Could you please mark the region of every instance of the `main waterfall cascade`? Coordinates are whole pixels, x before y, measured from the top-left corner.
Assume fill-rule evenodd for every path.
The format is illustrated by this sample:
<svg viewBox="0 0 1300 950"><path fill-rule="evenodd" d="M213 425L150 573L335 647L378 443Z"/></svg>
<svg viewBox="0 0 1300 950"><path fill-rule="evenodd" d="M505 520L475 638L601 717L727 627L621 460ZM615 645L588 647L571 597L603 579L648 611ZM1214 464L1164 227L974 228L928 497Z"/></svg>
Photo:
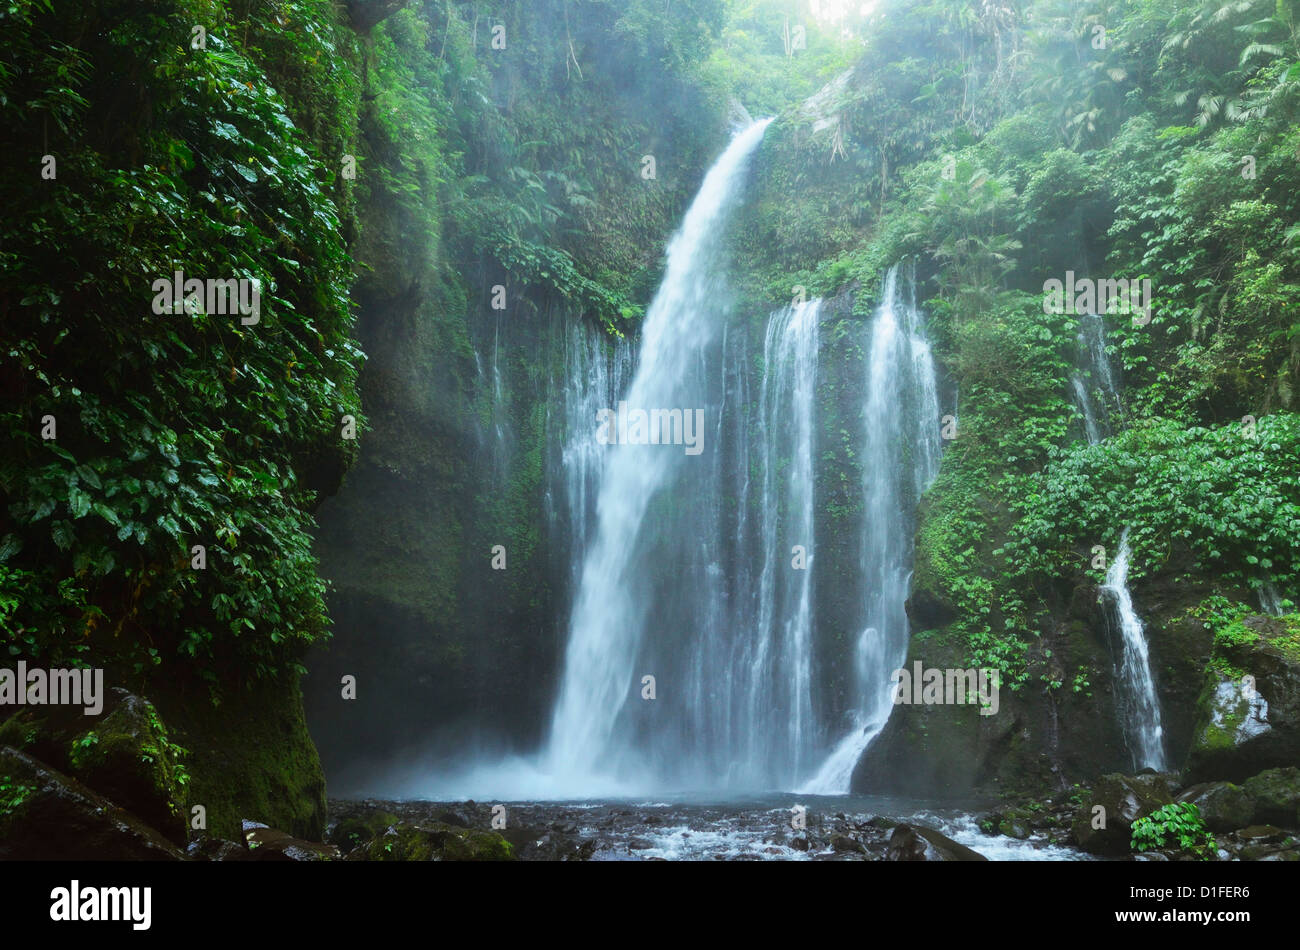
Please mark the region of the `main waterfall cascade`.
<svg viewBox="0 0 1300 950"><path fill-rule="evenodd" d="M1152 673L1144 626L1134 609L1128 581L1131 554L1127 526L1121 533L1118 549L1109 564L1102 589L1107 599L1107 619L1122 651L1116 669L1119 686L1117 702L1122 727L1135 768L1150 767L1161 771L1166 767L1161 711ZM1077 373L1071 378L1089 444L1096 444L1111 433L1110 416L1120 410L1119 389L1105 349L1104 326L1100 315L1089 314L1081 317L1079 336L1080 353L1088 374L1088 383Z"/></svg>
<svg viewBox="0 0 1300 950"><path fill-rule="evenodd" d="M855 653L855 685L861 701L851 728L801 790L809 794L843 794L849 792L852 773L860 757L885 724L892 709L892 673L905 664L910 630L904 608L909 591L916 501L938 472L940 453L940 417L934 365L921 314L916 305L914 278L895 265L887 275L881 302L869 329L862 458L865 502L861 551L862 588L865 598L862 629Z"/></svg>
<svg viewBox="0 0 1300 950"><path fill-rule="evenodd" d="M748 159L761 141L767 120L741 131L710 170L669 247L664 279L646 313L637 368L624 399L633 410L704 410L706 443L703 454L690 458L676 445L608 445L596 503L596 520L574 596L564 670L541 770L566 785L662 786L666 781L713 783L741 768L764 768L770 761L740 761L731 742L747 709L734 706L740 695L733 617L738 605L727 589L746 580L723 571L729 551L722 549L726 388L724 339L730 301L723 274L723 235L739 194Z"/></svg>
<svg viewBox="0 0 1300 950"><path fill-rule="evenodd" d="M907 598L917 499L937 472L940 450L935 371L909 269L894 267L884 282L882 302L864 329L864 392L860 435L863 511L860 547L861 633L849 647L815 641L815 615L818 339L822 300L793 304L756 321L733 313L725 277L724 237L743 184L747 160L761 141L766 122L740 131L709 172L668 249L665 277L644 318L639 353L580 325L563 328L565 377L552 383L555 413L546 423L555 440L545 504L552 537L572 558L566 650L548 741L536 758L480 763L438 782L444 794L528 798L585 798L653 792L802 790L832 794L848 792L850 771L891 710L891 673L906 660L908 629L903 606ZM704 410L703 452L688 455L680 444L602 444L597 415L622 403L630 410ZM850 720L831 724L828 715L844 699L824 694L816 670L850 666Z"/></svg>

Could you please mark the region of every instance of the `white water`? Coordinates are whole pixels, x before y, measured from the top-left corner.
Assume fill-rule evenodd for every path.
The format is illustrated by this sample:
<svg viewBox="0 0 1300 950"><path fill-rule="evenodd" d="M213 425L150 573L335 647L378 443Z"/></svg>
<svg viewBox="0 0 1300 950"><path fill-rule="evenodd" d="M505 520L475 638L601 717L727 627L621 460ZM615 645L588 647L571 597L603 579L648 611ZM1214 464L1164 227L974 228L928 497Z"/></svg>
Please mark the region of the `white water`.
<svg viewBox="0 0 1300 950"><path fill-rule="evenodd" d="M822 301L818 300L780 310L769 319L764 348L760 438L762 493L758 517L761 525L763 565L758 584L757 636L739 638L739 668L746 673L743 736L748 761L768 759L759 776L792 784L815 741L815 722L812 704L812 562L814 546L813 448L818 319ZM794 547L804 548L805 568L792 568ZM782 470L782 450L789 447L789 466ZM772 749L772 736L781 736L781 748Z"/></svg>
<svg viewBox="0 0 1300 950"><path fill-rule="evenodd" d="M1276 586L1271 582L1265 582L1258 590L1258 595L1262 610L1267 614L1274 616L1282 616L1285 612L1281 595Z"/></svg>
<svg viewBox="0 0 1300 950"><path fill-rule="evenodd" d="M1166 766L1160 705L1150 667L1149 653L1143 623L1136 614L1127 581L1131 557L1127 528L1123 528L1117 553L1110 563L1102 589L1108 596L1109 620L1118 636L1123 653L1116 669L1120 688L1116 699L1122 726L1135 769L1149 767L1163 771ZM1110 415L1121 411L1116 379L1105 350L1104 326L1100 316L1089 314L1081 317L1079 340L1081 355L1092 386L1087 386L1079 374L1071 376L1078 406L1084 416L1085 430L1089 444L1098 444L1110 431Z"/></svg>
<svg viewBox="0 0 1300 950"><path fill-rule="evenodd" d="M548 420L548 431L558 431L556 439L561 445L559 458L547 466L553 482L548 489L548 509L553 537L567 536L568 550L559 553L571 566L570 584L574 590L581 579L581 553L587 549L596 521L596 504L605 464L609 456L608 447L597 443L591 426L601 408L614 407L623 396L632 373L632 352L626 340L611 341L595 326L567 320L563 328L565 373L559 392L553 392L547 402L548 415L556 407L562 407L562 420Z"/></svg>
<svg viewBox="0 0 1300 950"><path fill-rule="evenodd" d="M692 478L682 476L687 465L708 482L718 470L719 445L708 445L707 437L720 431L721 405L708 405L719 366L708 366L730 308L722 275L722 236L738 197L748 159L763 137L767 120L741 131L710 169L677 234L670 240L665 276L644 320L638 367L625 398L632 409L706 409L704 457L687 457L680 446L609 445L598 494L595 533L587 548L571 614L563 677L554 711L549 745L543 757L543 771L583 788L593 779L621 778L651 786L659 784L667 758L702 737L691 734L681 697L711 686L707 677L718 672L715 651L697 645L692 668L668 677L655 660L667 657L666 651L644 650L651 611L675 596L683 610L654 610L655 623L690 625L694 630L654 630L672 640L700 643L711 625L726 618L691 608L720 605L720 597L709 595L722 581L719 552L697 549L713 539L698 523L694 540L670 529L655 531L657 518L670 516L674 505L689 505ZM663 677L664 702L640 698L642 676ZM681 569L696 560L703 560L703 577ZM630 702L655 704L626 715ZM701 738L716 750L719 736L712 734ZM662 708L679 715L653 718Z"/></svg>
<svg viewBox="0 0 1300 950"><path fill-rule="evenodd" d="M1134 611L1127 581L1131 554L1127 527L1121 534L1119 548L1108 569L1103 589L1111 596L1124 652L1118 669L1123 692L1119 698L1123 716L1123 725L1135 768L1149 767L1162 772L1166 767L1161 712L1152 674L1143 624Z"/></svg>
<svg viewBox="0 0 1300 950"><path fill-rule="evenodd" d="M865 599L864 620L855 655L856 692L862 703L847 734L830 753L816 774L799 790L808 794L844 794L849 791L852 772L865 749L882 729L891 711L892 675L906 660L909 632L904 606L909 590L916 499L937 473L940 453L939 411L934 367L910 273L901 278L897 264L886 278L881 304L870 327L862 451L865 504L861 564Z"/></svg>

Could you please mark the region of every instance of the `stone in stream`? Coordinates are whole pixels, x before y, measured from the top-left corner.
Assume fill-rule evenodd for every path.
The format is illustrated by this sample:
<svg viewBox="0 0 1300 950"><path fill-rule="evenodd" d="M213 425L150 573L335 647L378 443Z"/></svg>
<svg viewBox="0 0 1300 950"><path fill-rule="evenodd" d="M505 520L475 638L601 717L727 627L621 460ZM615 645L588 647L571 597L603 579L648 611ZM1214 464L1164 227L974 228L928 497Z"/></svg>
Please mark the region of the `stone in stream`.
<svg viewBox="0 0 1300 950"><path fill-rule="evenodd" d="M988 861L987 857L932 829L917 825L898 824L890 837L886 859L892 861Z"/></svg>
<svg viewBox="0 0 1300 950"><path fill-rule="evenodd" d="M830 844L832 850L838 853L865 853L866 848L856 839L849 836L837 833L832 835Z"/></svg>

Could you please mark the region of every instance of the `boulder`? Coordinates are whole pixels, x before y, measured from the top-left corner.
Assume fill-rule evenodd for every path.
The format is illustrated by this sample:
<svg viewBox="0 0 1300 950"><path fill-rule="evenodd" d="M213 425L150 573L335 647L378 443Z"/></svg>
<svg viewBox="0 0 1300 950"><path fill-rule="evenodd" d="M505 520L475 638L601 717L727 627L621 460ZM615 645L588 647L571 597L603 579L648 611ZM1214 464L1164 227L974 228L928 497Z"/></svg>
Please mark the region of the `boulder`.
<svg viewBox="0 0 1300 950"><path fill-rule="evenodd" d="M498 832L468 829L437 822L417 824L398 824L348 853L347 860L396 861L506 861L517 860L513 848Z"/></svg>
<svg viewBox="0 0 1300 950"><path fill-rule="evenodd" d="M889 841L886 859L892 861L987 861L986 857L932 829L917 825L899 824L894 829Z"/></svg>
<svg viewBox="0 0 1300 950"><path fill-rule="evenodd" d="M588 861L596 851L597 841L591 838L583 838L560 831L551 830L538 832L524 828L525 834L520 833L520 829L513 829L502 836L510 842L519 860L534 861Z"/></svg>
<svg viewBox="0 0 1300 950"><path fill-rule="evenodd" d="M1133 776L1111 773L1101 778L1085 798L1073 821L1072 830L1076 844L1089 853L1111 855L1127 855L1130 850L1131 827L1134 821L1173 801L1173 794L1166 776L1159 774ZM1098 805L1103 811L1093 812Z"/></svg>
<svg viewBox="0 0 1300 950"><path fill-rule="evenodd" d="M1003 819L998 823L997 830L999 834L1019 840L1024 840L1030 837L1031 831L1027 822L1023 819L1016 817L1008 817Z"/></svg>
<svg viewBox="0 0 1300 950"><path fill-rule="evenodd" d="M200 831L187 845L185 853L191 860L206 861L241 861L251 859L251 855L246 845L236 842L210 836L207 832Z"/></svg>
<svg viewBox="0 0 1300 950"><path fill-rule="evenodd" d="M10 746L0 746L0 860L183 860L186 856L158 831L73 778Z"/></svg>
<svg viewBox="0 0 1300 950"><path fill-rule="evenodd" d="M366 844L377 836L385 833L388 828L401 823L401 819L394 813L378 810L342 818L329 829L326 837L329 842L339 847L344 854L350 852L355 848Z"/></svg>
<svg viewBox="0 0 1300 950"><path fill-rule="evenodd" d="M169 741L168 734L152 703L119 687L106 690L103 709L98 716L86 716L80 707L29 707L16 713L0 727L0 742L17 746L56 769L67 774L142 819L177 845L185 845L188 831L185 813L187 773L180 763L181 751Z"/></svg>
<svg viewBox="0 0 1300 950"><path fill-rule="evenodd" d="M850 836L836 833L832 835L830 843L831 849L837 853L856 853L860 854L865 853L865 849L860 841Z"/></svg>
<svg viewBox="0 0 1300 950"><path fill-rule="evenodd" d="M1300 768L1294 767L1272 769L1261 773L1246 781L1242 788L1255 799L1254 821L1300 829Z"/></svg>
<svg viewBox="0 0 1300 950"><path fill-rule="evenodd" d="M251 856L255 860L309 862L335 860L341 856L340 849L334 845L312 842L297 838L259 822L244 820L242 824L245 843Z"/></svg>
<svg viewBox="0 0 1300 950"><path fill-rule="evenodd" d="M1213 782L1195 785L1181 792L1177 798L1177 802L1191 802L1197 806L1207 829L1214 832L1228 832L1248 826L1254 820L1256 804L1254 797L1242 788L1229 782Z"/></svg>
<svg viewBox="0 0 1300 950"><path fill-rule="evenodd" d="M1219 634L1197 706L1197 724L1189 754L1187 771L1189 780L1199 782L1220 779L1241 782L1260 771L1300 763L1300 620L1294 615L1282 618L1256 615L1243 618Z"/></svg>

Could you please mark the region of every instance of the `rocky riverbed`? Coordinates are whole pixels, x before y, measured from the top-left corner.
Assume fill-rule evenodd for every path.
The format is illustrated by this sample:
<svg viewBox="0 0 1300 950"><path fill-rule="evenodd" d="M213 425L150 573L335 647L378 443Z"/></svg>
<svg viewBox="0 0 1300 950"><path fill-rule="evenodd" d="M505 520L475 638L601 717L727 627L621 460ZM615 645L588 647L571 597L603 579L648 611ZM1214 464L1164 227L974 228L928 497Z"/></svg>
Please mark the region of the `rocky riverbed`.
<svg viewBox="0 0 1300 950"><path fill-rule="evenodd" d="M708 803L652 799L590 802L446 803L410 801L332 801L328 838L351 858L392 858L415 828L444 838L452 828L468 832L496 828L517 859L617 861L710 860L725 861L782 860L813 861L874 860L1065 860L1089 857L1061 843L1063 832L1057 834L1044 822L1012 829L1022 838L982 830L977 812L858 797L776 796Z"/></svg>

